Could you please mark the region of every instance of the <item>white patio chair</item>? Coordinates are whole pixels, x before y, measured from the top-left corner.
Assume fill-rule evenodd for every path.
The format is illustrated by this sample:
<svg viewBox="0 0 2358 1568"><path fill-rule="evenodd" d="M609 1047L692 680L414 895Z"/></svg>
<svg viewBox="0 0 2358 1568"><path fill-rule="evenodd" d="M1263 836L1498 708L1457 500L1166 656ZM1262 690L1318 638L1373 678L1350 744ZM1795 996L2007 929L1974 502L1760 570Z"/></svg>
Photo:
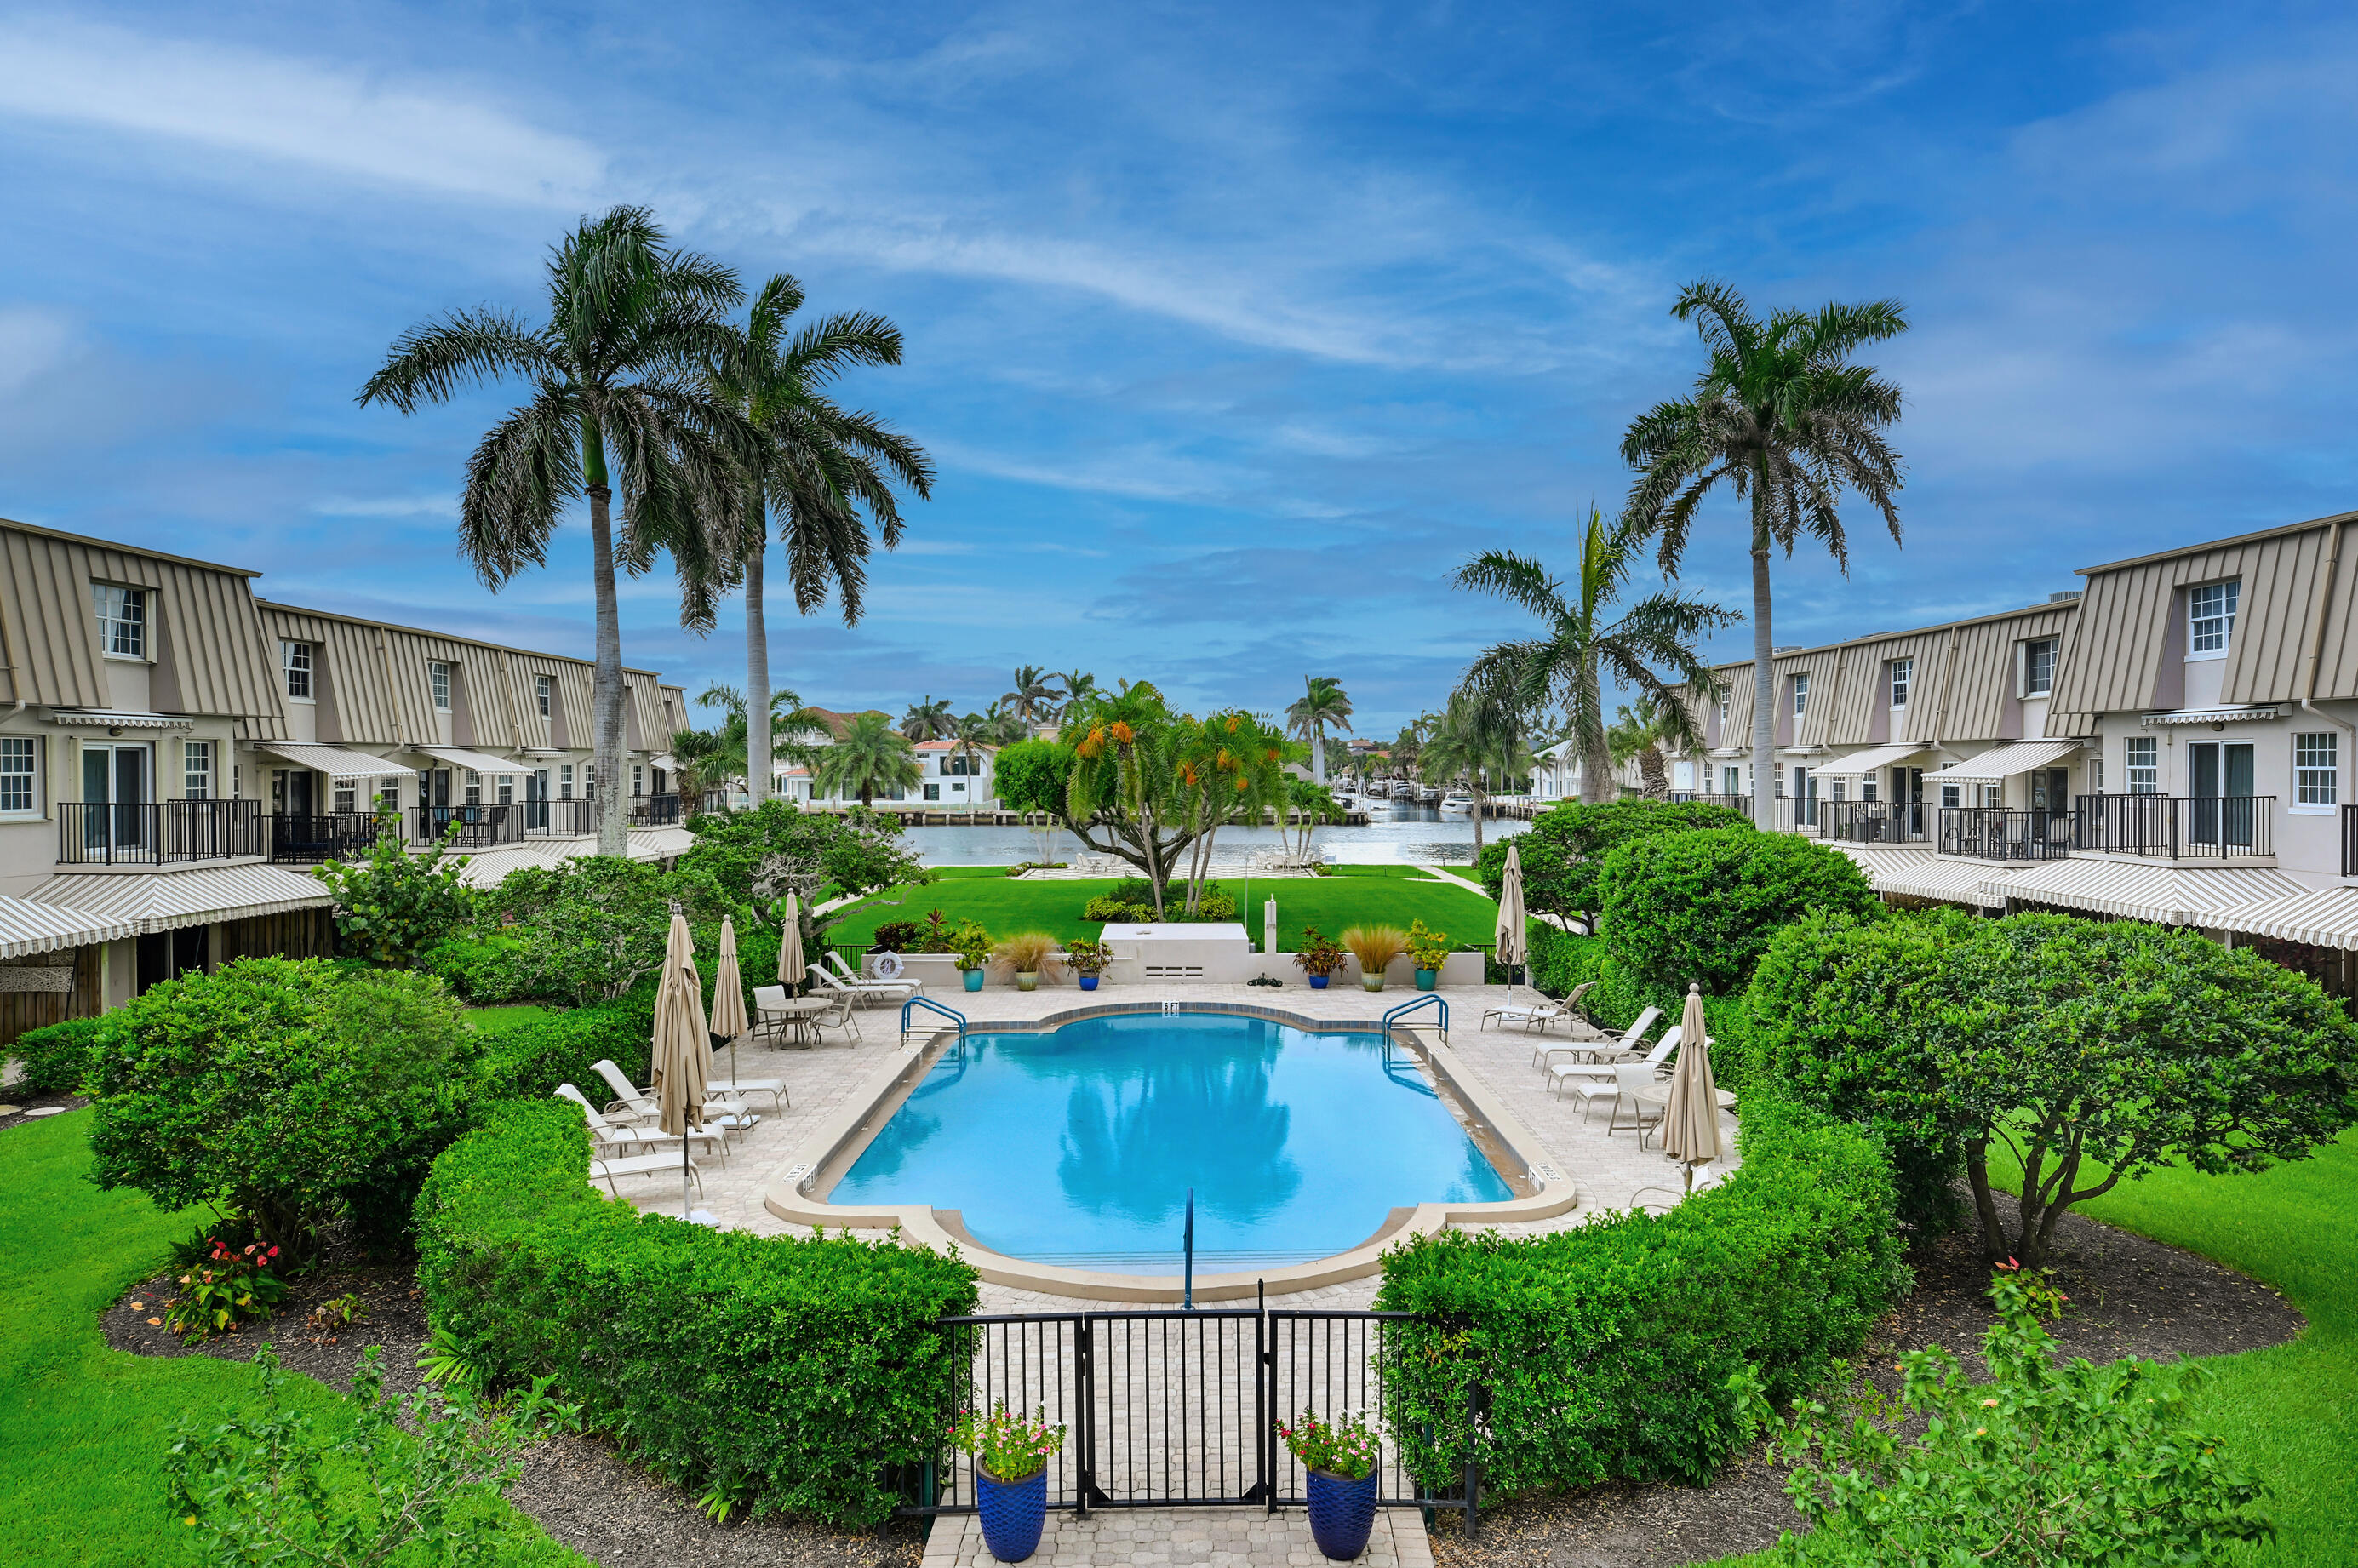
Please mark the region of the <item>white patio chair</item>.
<svg viewBox="0 0 2358 1568"><path fill-rule="evenodd" d="M1608 1117L1607 1136L1611 1135L1617 1126L1619 1110L1627 1101L1633 1112L1633 1129L1638 1131L1642 1148L1645 1130L1650 1122L1659 1123L1664 1114L1661 1107L1650 1110L1636 1099L1636 1095L1654 1087L1654 1068L1649 1064L1626 1064L1615 1067L1614 1103Z"/></svg>
<svg viewBox="0 0 2358 1568"><path fill-rule="evenodd" d="M1600 1033L1595 1041L1566 1046L1550 1046L1543 1041L1534 1047L1533 1063L1536 1067L1545 1068L1552 1058L1563 1054L1574 1060L1594 1063L1602 1057L1634 1054L1642 1047L1645 1033L1662 1016L1660 1008L1649 1007L1618 1039Z"/></svg>
<svg viewBox="0 0 2358 1568"><path fill-rule="evenodd" d="M855 998L848 992L838 991L829 997L829 1008L825 1011L813 1015L806 1020L816 1037L823 1042L827 1031L833 1029L848 1030L852 1038L847 1044L856 1043L864 1044L864 1033L853 1006Z"/></svg>
<svg viewBox="0 0 2358 1568"><path fill-rule="evenodd" d="M813 979L832 990L849 993L857 1000L872 1004L900 1005L922 989L922 983L913 979L886 981L863 978L851 971L838 954L830 953L828 957L841 972L841 978L820 965L810 971Z"/></svg>
<svg viewBox="0 0 2358 1568"><path fill-rule="evenodd" d="M1579 1011L1579 1004L1595 982L1581 982L1566 998L1553 1001L1540 998L1529 1002L1509 1001L1483 1011L1476 1031L1497 1019L1502 1027L1513 1025L1543 1034L1549 1024L1560 1020L1568 1021L1576 1040L1584 1027L1596 1033Z"/></svg>
<svg viewBox="0 0 2358 1568"><path fill-rule="evenodd" d="M604 1110L608 1117L629 1124L653 1127L660 1123L660 1107L650 1090L635 1087L611 1059L602 1059L592 1065L617 1098ZM761 1120L742 1100L731 1098L725 1091L708 1088L704 1108L708 1124L741 1133L748 1130Z"/></svg>
<svg viewBox="0 0 2358 1568"><path fill-rule="evenodd" d="M647 1154L611 1160L591 1159L588 1174L592 1184L603 1180L616 1197L620 1196L615 1179L626 1175L644 1175L651 1177L685 1173L694 1182L698 1195L702 1195L700 1170L692 1159L683 1160L665 1155Z"/></svg>
<svg viewBox="0 0 2358 1568"><path fill-rule="evenodd" d="M583 1111L592 1134L593 1142L601 1157L611 1152L625 1158L653 1147L668 1146L676 1150L682 1140L655 1129L617 1124L607 1119L570 1082L559 1084L553 1096L570 1101ZM727 1160L725 1131L717 1128L690 1130L686 1139L689 1144L719 1152L724 1165Z"/></svg>
<svg viewBox="0 0 2358 1568"><path fill-rule="evenodd" d="M1548 1068L1550 1087L1559 1089L1583 1082L1613 1082L1623 1067L1635 1066L1651 1074L1661 1071L1681 1043L1682 1025L1672 1025L1640 1063L1607 1064L1574 1061L1552 1064Z"/></svg>

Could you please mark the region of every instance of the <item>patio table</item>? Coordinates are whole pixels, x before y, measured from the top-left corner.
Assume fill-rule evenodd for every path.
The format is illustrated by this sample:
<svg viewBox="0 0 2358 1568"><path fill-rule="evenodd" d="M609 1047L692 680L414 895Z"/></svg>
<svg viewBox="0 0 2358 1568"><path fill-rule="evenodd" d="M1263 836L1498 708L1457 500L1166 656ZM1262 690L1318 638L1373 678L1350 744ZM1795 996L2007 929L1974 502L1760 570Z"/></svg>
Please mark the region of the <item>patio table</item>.
<svg viewBox="0 0 2358 1568"><path fill-rule="evenodd" d="M815 1021L833 1006L832 999L818 996L786 999L784 1003L761 1008L759 1022L766 1029L777 1029L790 1044L788 1048L808 1048L817 1043Z"/></svg>

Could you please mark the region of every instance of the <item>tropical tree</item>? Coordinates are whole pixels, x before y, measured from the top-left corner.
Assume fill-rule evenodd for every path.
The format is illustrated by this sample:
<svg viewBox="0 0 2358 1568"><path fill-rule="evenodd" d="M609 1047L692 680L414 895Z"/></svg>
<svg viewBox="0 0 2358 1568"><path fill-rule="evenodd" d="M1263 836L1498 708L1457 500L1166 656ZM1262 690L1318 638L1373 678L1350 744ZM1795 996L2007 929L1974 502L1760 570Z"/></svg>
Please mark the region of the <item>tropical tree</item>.
<svg viewBox="0 0 2358 1568"><path fill-rule="evenodd" d="M1509 696L1476 684L1454 693L1418 755L1419 773L1425 783L1444 786L1463 780L1474 796L1474 846L1477 856L1483 846L1483 825L1491 773L1503 777L1529 770L1531 761L1521 720Z"/></svg>
<svg viewBox="0 0 2358 1568"><path fill-rule="evenodd" d="M624 854L623 696L616 569L643 574L667 550L681 579L683 625L708 629L726 544L741 527L744 474L756 443L743 417L700 384L696 367L726 351L730 337L723 314L742 297L734 271L674 247L645 209L620 205L599 219L586 219L553 250L547 266L548 319L537 328L504 309L459 310L430 319L401 335L357 396L362 405L386 403L406 415L475 385L514 376L532 384L532 398L497 420L471 454L461 500L460 546L488 587L497 589L527 568L543 565L561 513L578 498L589 501L595 623L593 728L600 855ZM611 460L622 483L622 531L613 528Z"/></svg>
<svg viewBox="0 0 2358 1568"><path fill-rule="evenodd" d="M900 728L903 735L912 741L954 738L957 724L953 705L948 699L932 699L928 694L923 702L910 705L901 722Z"/></svg>
<svg viewBox="0 0 2358 1568"><path fill-rule="evenodd" d="M763 570L773 522L784 545L795 609L808 616L835 591L845 624L856 623L863 610L866 563L875 536L892 549L904 531L895 486L927 499L936 471L925 449L869 412L841 407L827 393L848 369L900 364L903 337L889 319L867 313L833 313L790 332L791 319L806 299L798 281L784 274L772 276L752 301L744 325L731 328L726 352L709 359L704 369L710 391L748 420L760 438L743 479L746 499L723 570L742 579L746 600L749 789L753 806L767 797L773 771L774 705L770 702Z"/></svg>
<svg viewBox="0 0 2358 1568"><path fill-rule="evenodd" d="M1633 703L1617 706L1616 721L1607 731L1608 752L1617 768L1634 759L1639 762L1645 795L1654 799L1666 799L1670 792L1662 743L1675 739L1666 723L1663 705L1646 696Z"/></svg>
<svg viewBox="0 0 2358 1568"><path fill-rule="evenodd" d="M1023 720L1007 708L1005 698L992 701L981 716L989 726L992 744L1010 745L1029 738L1029 731Z"/></svg>
<svg viewBox="0 0 2358 1568"><path fill-rule="evenodd" d="M1838 506L1842 491L1851 489L1878 511L1896 543L1901 535L1894 497L1902 485L1901 461L1884 434L1901 414L1901 392L1869 367L1850 362L1855 351L1907 330L1902 305L1889 299L1861 305L1829 303L1813 314L1787 308L1760 322L1733 288L1707 278L1684 288L1671 312L1677 319L1695 322L1708 359L1689 398L1661 404L1632 423L1622 442L1622 456L1638 472L1624 514L1624 526L1639 535L1659 535L1659 560L1665 573L1674 573L1687 545L1694 513L1707 493L1723 484L1750 503L1755 696L1752 728L1755 822L1773 823L1775 714L1769 557L1773 546L1790 556L1804 533L1819 541L1847 573L1847 542Z"/></svg>
<svg viewBox="0 0 2358 1568"><path fill-rule="evenodd" d="M979 751L986 747L996 747L1001 744L1001 727L997 719L986 714L969 713L956 719L946 737L955 744L955 753L967 759L970 773Z"/></svg>
<svg viewBox="0 0 2358 1568"><path fill-rule="evenodd" d="M1341 733L1351 732L1352 703L1336 678L1313 676L1305 678L1305 695L1290 705L1285 713L1289 731L1310 745L1314 781L1323 786L1326 781L1324 734L1329 726Z"/></svg>
<svg viewBox="0 0 2358 1568"><path fill-rule="evenodd" d="M674 760L676 787L683 797L698 801L707 791L722 787L742 769L742 753L731 746L723 733L686 728L672 734L669 749Z"/></svg>
<svg viewBox="0 0 2358 1568"><path fill-rule="evenodd" d="M909 741L893 728L886 714L870 712L853 716L841 736L827 745L811 747L800 752L812 771L814 792L846 798L856 793L861 806L871 806L877 793L897 793L916 787L922 782L922 770Z"/></svg>
<svg viewBox="0 0 2358 1568"><path fill-rule="evenodd" d="M1076 670L1053 677L1063 683L1062 703L1058 710L1060 723L1077 711L1098 689L1095 676Z"/></svg>
<svg viewBox="0 0 2358 1568"><path fill-rule="evenodd" d="M1012 716L1027 728L1038 723L1052 710L1057 693L1052 682L1056 678L1038 666L1025 665L1013 671L1013 689L1004 694L1000 700L1008 705Z"/></svg>
<svg viewBox="0 0 2358 1568"><path fill-rule="evenodd" d="M1612 617L1642 541L1642 531L1625 524L1608 527L1593 506L1584 535L1577 579L1568 589L1536 561L1510 551L1484 551L1455 574L1458 586L1507 599L1544 623L1541 635L1502 643L1484 651L1467 673L1465 685L1483 689L1498 703L1529 713L1557 700L1569 719L1582 766L1582 799L1595 804L1612 796L1612 766L1603 697L1605 677L1657 700L1671 735L1699 741L1690 708L1679 702L1657 665L1704 701L1715 689L1712 673L1694 649L1697 638L1738 618L1719 607L1665 589Z"/></svg>
<svg viewBox="0 0 2358 1568"><path fill-rule="evenodd" d="M753 783L748 705L742 690L715 682L697 696L698 706L723 709L723 724L715 736L719 749L712 756L712 767L725 770L720 778L741 777L748 782L749 793ZM785 736L789 744L817 738L822 732L818 724L804 716L802 699L790 688L780 688L770 693L770 733ZM681 754L675 746L672 753L676 759Z"/></svg>

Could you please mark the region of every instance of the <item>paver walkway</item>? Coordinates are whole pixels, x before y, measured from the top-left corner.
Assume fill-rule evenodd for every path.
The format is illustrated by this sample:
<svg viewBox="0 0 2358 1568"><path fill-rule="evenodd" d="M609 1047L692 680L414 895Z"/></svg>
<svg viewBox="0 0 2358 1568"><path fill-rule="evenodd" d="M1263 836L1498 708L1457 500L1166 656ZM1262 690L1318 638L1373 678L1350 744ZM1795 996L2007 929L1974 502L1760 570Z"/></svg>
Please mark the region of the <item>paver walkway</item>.
<svg viewBox="0 0 2358 1568"><path fill-rule="evenodd" d="M1316 1550L1305 1511L1293 1508L1271 1516L1260 1509L1098 1510L1084 1520L1066 1513L1050 1513L1038 1552L1030 1561L1045 1568L1098 1568L1134 1564L1165 1568L1199 1564L1213 1568L1324 1568L1328 1561ZM1357 1562L1376 1568L1432 1568L1433 1559L1421 1514L1414 1509L1380 1509L1367 1551ZM923 1568L962 1568L998 1563L984 1545L979 1519L965 1514L939 1518L923 1556Z"/></svg>

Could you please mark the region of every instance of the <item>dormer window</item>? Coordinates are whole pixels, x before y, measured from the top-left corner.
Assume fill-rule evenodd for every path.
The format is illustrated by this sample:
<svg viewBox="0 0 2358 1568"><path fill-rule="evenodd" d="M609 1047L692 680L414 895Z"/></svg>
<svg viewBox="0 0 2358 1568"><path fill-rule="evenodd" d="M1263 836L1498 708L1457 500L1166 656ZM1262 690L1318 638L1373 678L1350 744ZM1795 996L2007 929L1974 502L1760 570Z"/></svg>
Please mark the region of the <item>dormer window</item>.
<svg viewBox="0 0 2358 1568"><path fill-rule="evenodd" d="M1810 677L1807 673L1798 673L1791 677L1792 694L1792 713L1797 719L1806 714Z"/></svg>
<svg viewBox="0 0 2358 1568"><path fill-rule="evenodd" d="M1908 708L1912 686L1913 657L1901 657L1889 662L1889 707L1895 710L1902 710Z"/></svg>
<svg viewBox="0 0 2358 1568"><path fill-rule="evenodd" d="M545 719L549 719L552 714L553 676L543 674L535 676L535 688L538 715Z"/></svg>
<svg viewBox="0 0 2358 1568"><path fill-rule="evenodd" d="M428 672L433 707L438 712L449 712L451 705L451 666L446 662L429 662Z"/></svg>
<svg viewBox="0 0 2358 1568"><path fill-rule="evenodd" d="M2042 697L2051 695L2058 646L2057 639L2027 640L2022 645L2022 672L2021 691L2024 697Z"/></svg>
<svg viewBox="0 0 2358 1568"><path fill-rule="evenodd" d="M102 651L106 656L142 660L146 659L146 589L99 583L92 583L92 594Z"/></svg>
<svg viewBox="0 0 2358 1568"><path fill-rule="evenodd" d="M286 695L292 699L308 701L314 698L312 645L306 642L282 641L280 644Z"/></svg>
<svg viewBox="0 0 2358 1568"><path fill-rule="evenodd" d="M2239 580L2225 581L2193 588L2189 594L2190 622L2189 656L2222 656L2230 649L2240 589Z"/></svg>

